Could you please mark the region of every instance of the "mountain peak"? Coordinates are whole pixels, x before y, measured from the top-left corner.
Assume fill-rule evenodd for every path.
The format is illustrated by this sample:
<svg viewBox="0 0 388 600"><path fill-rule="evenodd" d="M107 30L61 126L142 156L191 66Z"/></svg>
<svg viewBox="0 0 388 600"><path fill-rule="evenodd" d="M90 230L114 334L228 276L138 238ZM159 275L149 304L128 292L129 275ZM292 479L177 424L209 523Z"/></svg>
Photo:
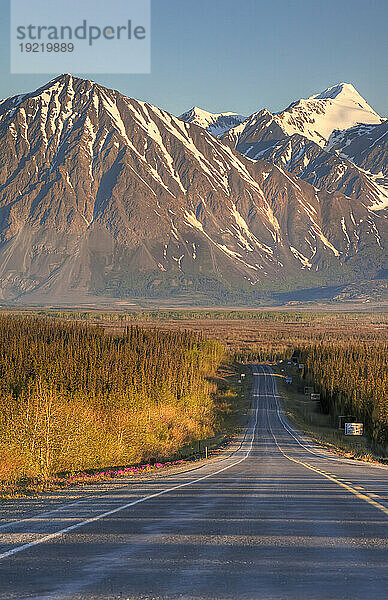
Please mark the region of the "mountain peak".
<svg viewBox="0 0 388 600"><path fill-rule="evenodd" d="M188 122L193 122L200 125L198 121L203 120L207 122L210 118L210 120L217 115L208 111L204 110L197 106L193 106L192 108L185 112L180 115L179 118Z"/></svg>
<svg viewBox="0 0 388 600"><path fill-rule="evenodd" d="M364 271L373 277L382 261L387 238L383 220L372 212L385 206L372 189L370 181L335 154L330 154L305 139L309 136L324 136L326 122L338 126L346 121L347 109L341 93L334 98L306 100L276 116L263 109L236 128L245 130L226 143L213 138L193 120L189 125L151 104L132 99L102 85L64 73L46 85L23 96L15 96L0 104L0 137L2 156L0 167L2 214L0 221L0 298L64 298L89 297L97 293L131 297L145 295L168 297L181 293L215 295L223 302L232 293L248 302L252 290L259 295L273 288L287 290L300 281L307 288L348 277ZM217 136L244 117L234 113L214 114L194 106L189 114L209 118L206 129ZM253 159L265 151L272 162L247 160L230 149L233 145ZM376 142L384 134L376 132Z"/></svg>
<svg viewBox="0 0 388 600"><path fill-rule="evenodd" d="M320 93L312 96L311 98L316 99L333 99L337 98L340 94L352 95L356 95L361 97L360 95L352 84L344 82L333 85Z"/></svg>
<svg viewBox="0 0 388 600"><path fill-rule="evenodd" d="M301 134L324 147L333 130L345 130L359 124L376 124L381 123L382 119L350 83L342 82L329 87L322 92L294 102L285 110L277 114L276 118L279 124L287 135Z"/></svg>
<svg viewBox="0 0 388 600"><path fill-rule="evenodd" d="M360 107L370 113L377 114L367 102L360 94L352 84L343 82L330 87L318 94L311 96L307 101L316 100L326 100L330 102L340 103L349 108L351 108L355 106Z"/></svg>
<svg viewBox="0 0 388 600"><path fill-rule="evenodd" d="M69 73L64 73L59 75L52 79L30 94L35 96L43 93L44 92L52 91L62 89L73 88L77 85L82 86L89 88L94 85L96 85L94 82L86 79L75 77Z"/></svg>
<svg viewBox="0 0 388 600"><path fill-rule="evenodd" d="M286 108L279 112L271 113L265 108L252 114L241 124L230 129L226 135L222 137L223 141L231 145L250 158L256 159L262 156L269 146L277 142L291 137L295 135L302 136L324 148L328 148L330 135L335 131L341 132L360 125L376 126L385 121L373 109L359 93L351 83L341 82L327 88L320 93L294 101Z"/></svg>
<svg viewBox="0 0 388 600"><path fill-rule="evenodd" d="M210 118L216 118L226 116L236 116L239 114L233 111L229 111L218 113L214 113L201 108L197 106L193 106L191 109L183 113L178 118L185 120L184 117L192 116L194 118L195 116L209 119Z"/></svg>
<svg viewBox="0 0 388 600"><path fill-rule="evenodd" d="M215 113L207 111L196 106L193 106L190 110L180 115L179 119L189 123L193 123L205 129L209 132L218 137L219 137L225 133L230 129L243 122L246 118L246 117L237 113L228 111L229 112Z"/></svg>
<svg viewBox="0 0 388 600"><path fill-rule="evenodd" d="M59 83L65 85L71 84L74 81L87 81L87 80L80 78L74 77L72 74L68 73L64 73L57 76L49 81L38 89L42 89L44 88L46 89L51 87Z"/></svg>

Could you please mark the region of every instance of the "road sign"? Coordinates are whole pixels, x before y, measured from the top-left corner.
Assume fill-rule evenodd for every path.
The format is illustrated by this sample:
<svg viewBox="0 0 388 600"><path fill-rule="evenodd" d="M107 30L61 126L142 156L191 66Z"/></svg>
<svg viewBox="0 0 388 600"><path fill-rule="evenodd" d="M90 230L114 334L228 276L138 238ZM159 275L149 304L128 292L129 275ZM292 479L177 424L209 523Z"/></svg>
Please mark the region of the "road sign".
<svg viewBox="0 0 388 600"><path fill-rule="evenodd" d="M313 401L320 401L320 394L318 393L310 393L310 400Z"/></svg>
<svg viewBox="0 0 388 600"><path fill-rule="evenodd" d="M363 435L363 423L345 423L345 435Z"/></svg>

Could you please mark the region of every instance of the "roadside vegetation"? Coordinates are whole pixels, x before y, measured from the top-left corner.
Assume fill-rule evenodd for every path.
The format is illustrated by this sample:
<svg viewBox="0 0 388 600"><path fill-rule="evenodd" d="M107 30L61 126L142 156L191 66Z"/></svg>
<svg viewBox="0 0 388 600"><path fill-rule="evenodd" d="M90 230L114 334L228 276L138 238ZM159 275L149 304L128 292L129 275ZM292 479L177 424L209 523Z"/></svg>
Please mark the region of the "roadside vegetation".
<svg viewBox="0 0 388 600"><path fill-rule="evenodd" d="M351 416L354 421L363 422L368 436L377 452L388 452L388 342L355 342L344 341L330 344L320 343L300 351L301 362L305 364L303 375L307 384L312 383L321 396L321 404L323 412L331 414L335 422L340 414Z"/></svg>
<svg viewBox="0 0 388 600"><path fill-rule="evenodd" d="M353 455L370 459L373 457L388 458L388 342L382 340L342 339L335 341L305 344L304 346L295 348L293 355L303 368L289 365L289 360L281 362L282 370L276 369L277 373L281 375L280 384L284 399L286 410L299 427L314 434L322 441L330 443ZM363 423L364 433L362 437L345 436L343 430L339 430L339 416L343 421ZM309 397L303 393L305 388L310 388L321 397L319 402L310 401ZM288 385L283 382L286 375L292 377L292 384Z"/></svg>
<svg viewBox="0 0 388 600"><path fill-rule="evenodd" d="M218 446L245 425L249 406L249 364L259 362L284 363L285 372L278 370L280 382L288 367L294 370L294 383L285 387L285 407L298 426L324 441L355 455L388 457L388 314L378 314L241 311L142 311L121 312L26 310L14 314L4 311L0 316L0 480L5 488L26 481L45 482L62 473L90 473L80 478L94 480L108 473L127 472L120 467L146 466L184 459ZM363 438L346 438L337 428L337 415L349 415L366 426ZM321 396L320 407L303 397L303 385L311 385ZM293 355L305 366L302 371L286 365ZM247 376L238 383L242 370Z"/></svg>
<svg viewBox="0 0 388 600"><path fill-rule="evenodd" d="M33 478L37 481L45 480L59 472L73 472L110 466L157 462L179 457L181 449L197 449L199 440L217 438L218 433L237 429L234 411L241 412L244 399L235 382L237 376L226 360L224 347L216 341L205 340L202 334L186 331L145 330L135 325L127 327L119 334L106 333L103 328L74 322L35 317L2 315L0 319L0 480L5 485Z"/></svg>
<svg viewBox="0 0 388 600"><path fill-rule="evenodd" d="M345 436L343 429L338 429L338 420L335 415L328 412L324 412L319 402L312 401L303 392L306 382L300 378L294 368L287 368L287 360L273 366L280 396L283 407L288 417L300 431L304 432L324 446L330 451L349 458L359 458L369 461L384 461L388 455L387 445L374 443L366 427L364 436ZM293 384L286 384L285 379L285 372L293 377ZM281 367L285 368L283 373Z"/></svg>

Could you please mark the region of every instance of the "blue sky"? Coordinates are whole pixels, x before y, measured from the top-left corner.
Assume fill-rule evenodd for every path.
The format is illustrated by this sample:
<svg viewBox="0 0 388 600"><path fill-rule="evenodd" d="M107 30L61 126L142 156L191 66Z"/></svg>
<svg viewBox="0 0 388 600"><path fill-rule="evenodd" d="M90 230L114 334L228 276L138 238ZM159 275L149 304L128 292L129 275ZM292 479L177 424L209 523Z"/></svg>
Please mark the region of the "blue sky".
<svg viewBox="0 0 388 600"><path fill-rule="evenodd" d="M101 84L118 89L126 95L151 102L175 114L179 114L194 105L213 111L234 110L247 115L262 107L275 111L284 108L292 101L318 92L333 84L344 81L352 83L374 108L382 115L388 115L387 72L387 57L388 1L383 0L152 0L152 70L150 75L86 75ZM9 65L9 0L0 0L0 97L33 90L56 75L11 75Z"/></svg>

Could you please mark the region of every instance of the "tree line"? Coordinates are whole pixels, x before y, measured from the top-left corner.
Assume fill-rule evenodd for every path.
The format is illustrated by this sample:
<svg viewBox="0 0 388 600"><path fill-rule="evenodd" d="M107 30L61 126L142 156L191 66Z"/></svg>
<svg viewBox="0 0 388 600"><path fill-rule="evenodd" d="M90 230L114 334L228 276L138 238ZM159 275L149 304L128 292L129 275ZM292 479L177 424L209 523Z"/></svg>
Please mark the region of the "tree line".
<svg viewBox="0 0 388 600"><path fill-rule="evenodd" d="M366 433L376 445L384 447L388 446L388 343L383 341L342 341L323 342L299 349L299 360L305 364L304 371L304 376L307 381L311 382L321 395L321 402L323 410L332 414L335 421L339 415L352 417L356 421L364 423Z"/></svg>
<svg viewBox="0 0 388 600"><path fill-rule="evenodd" d="M216 386L211 380L224 356L224 349L218 342L205 340L201 334L181 331L144 330L137 326L128 326L121 335L108 335L102 328L80 323L36 317L1 315L0 320L0 481L26 477L47 477L56 472L96 468L109 465L121 465L170 457L184 444L213 434L217 419L215 396Z"/></svg>

